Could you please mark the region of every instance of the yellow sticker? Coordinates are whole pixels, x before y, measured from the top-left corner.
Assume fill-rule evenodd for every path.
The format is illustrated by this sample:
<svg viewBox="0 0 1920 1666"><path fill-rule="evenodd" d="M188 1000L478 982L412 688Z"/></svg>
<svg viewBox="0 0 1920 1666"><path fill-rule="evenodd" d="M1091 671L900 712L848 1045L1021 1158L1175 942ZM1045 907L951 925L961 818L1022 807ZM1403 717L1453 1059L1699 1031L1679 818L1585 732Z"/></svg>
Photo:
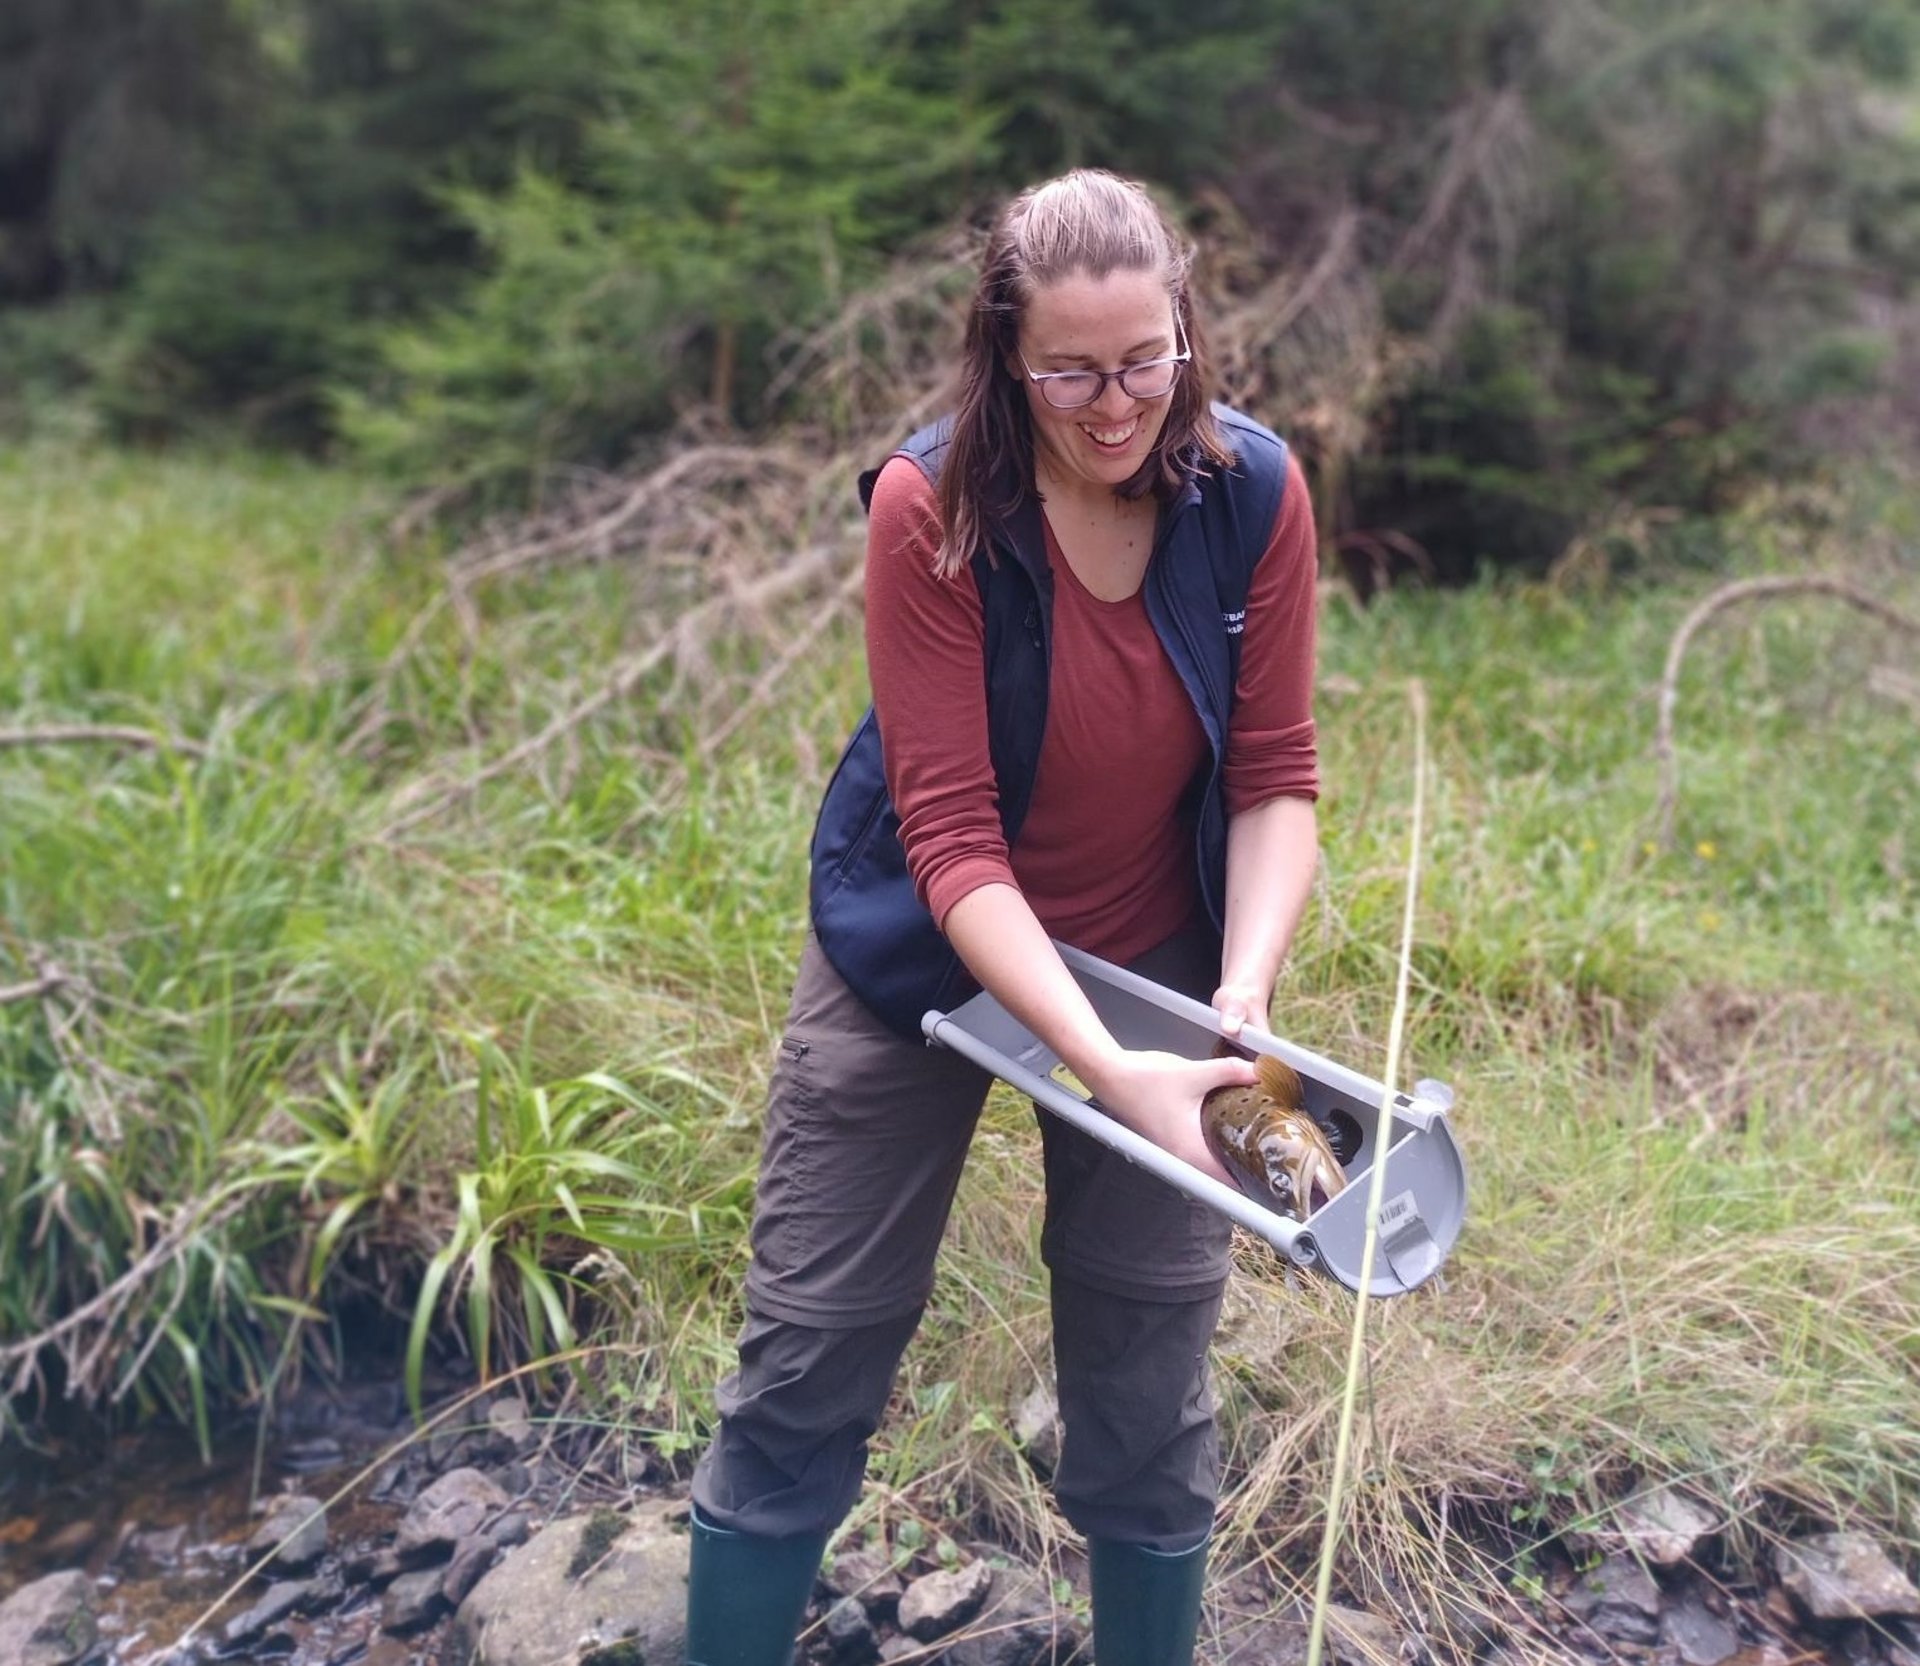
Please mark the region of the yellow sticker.
<svg viewBox="0 0 1920 1666"><path fill-rule="evenodd" d="M1050 1078L1084 1101L1091 1101L1092 1094L1063 1061L1055 1065L1049 1073Z"/></svg>

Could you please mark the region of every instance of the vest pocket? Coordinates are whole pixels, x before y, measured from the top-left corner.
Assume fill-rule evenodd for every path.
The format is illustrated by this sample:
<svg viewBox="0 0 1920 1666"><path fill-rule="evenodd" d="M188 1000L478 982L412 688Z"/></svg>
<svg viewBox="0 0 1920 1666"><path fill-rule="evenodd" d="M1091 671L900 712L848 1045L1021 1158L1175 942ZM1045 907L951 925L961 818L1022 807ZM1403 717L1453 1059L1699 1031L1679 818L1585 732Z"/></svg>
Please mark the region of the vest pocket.
<svg viewBox="0 0 1920 1666"><path fill-rule="evenodd" d="M887 795L883 787L873 793L846 847L833 869L835 881L843 882L859 860L888 802Z"/></svg>

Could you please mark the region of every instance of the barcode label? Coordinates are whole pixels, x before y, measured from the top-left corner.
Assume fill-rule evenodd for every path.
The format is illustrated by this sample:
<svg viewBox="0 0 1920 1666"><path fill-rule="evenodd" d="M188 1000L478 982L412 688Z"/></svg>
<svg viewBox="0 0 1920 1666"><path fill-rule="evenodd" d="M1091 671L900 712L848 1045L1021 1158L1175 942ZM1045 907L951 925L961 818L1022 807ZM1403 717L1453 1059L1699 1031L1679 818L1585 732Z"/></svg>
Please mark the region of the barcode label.
<svg viewBox="0 0 1920 1666"><path fill-rule="evenodd" d="M1382 1205L1379 1220L1379 1230L1383 1233L1390 1232L1410 1217L1417 1218L1419 1212L1414 1194L1409 1190L1396 1195Z"/></svg>

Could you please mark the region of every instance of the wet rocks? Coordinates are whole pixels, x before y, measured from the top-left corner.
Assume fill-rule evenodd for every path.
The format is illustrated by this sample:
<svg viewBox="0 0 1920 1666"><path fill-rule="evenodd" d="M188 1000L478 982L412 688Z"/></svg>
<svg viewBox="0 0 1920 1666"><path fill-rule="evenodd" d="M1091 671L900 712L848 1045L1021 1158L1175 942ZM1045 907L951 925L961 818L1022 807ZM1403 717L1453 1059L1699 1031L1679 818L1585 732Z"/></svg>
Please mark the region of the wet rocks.
<svg viewBox="0 0 1920 1666"><path fill-rule="evenodd" d="M0 1605L0 1661L9 1666L64 1666L82 1659L93 1648L98 1636L92 1584L82 1572L71 1571L52 1574L19 1588Z"/></svg>
<svg viewBox="0 0 1920 1666"><path fill-rule="evenodd" d="M226 1625L222 1633L225 1644L231 1649L256 1642L297 1613L310 1612L318 1605L323 1589L320 1581L303 1580L273 1582L251 1607ZM330 1594L337 1597L340 1589L336 1586Z"/></svg>
<svg viewBox="0 0 1920 1666"><path fill-rule="evenodd" d="M443 1556L451 1556L463 1540L478 1537L496 1518L505 1514L511 1502L504 1490L482 1471L468 1467L451 1470L420 1491L399 1526L394 1549L402 1559L414 1565Z"/></svg>
<svg viewBox="0 0 1920 1666"><path fill-rule="evenodd" d="M822 1573L820 1582L831 1598L856 1600L863 1610L877 1620L893 1622L905 1586L891 1559L879 1548L867 1547L836 1554L829 1569Z"/></svg>
<svg viewBox="0 0 1920 1666"><path fill-rule="evenodd" d="M275 1498L264 1505L264 1519L248 1540L244 1551L250 1561L269 1556L271 1569L299 1573L317 1563L325 1554L329 1541L326 1509L318 1500L302 1495L289 1494Z"/></svg>
<svg viewBox="0 0 1920 1666"><path fill-rule="evenodd" d="M504 1396L489 1403L486 1415L486 1432L489 1438L488 1444L502 1455L516 1457L527 1453L538 1439L524 1404L516 1398Z"/></svg>
<svg viewBox="0 0 1920 1666"><path fill-rule="evenodd" d="M1671 1488L1659 1487L1622 1501L1613 1511L1612 1525L1625 1553L1641 1561L1662 1566L1675 1566L1690 1557L1703 1539L1718 1528L1714 1517L1687 1495Z"/></svg>
<svg viewBox="0 0 1920 1666"><path fill-rule="evenodd" d="M275 1461L278 1467L296 1474L317 1474L338 1468L346 1462L346 1447L333 1436L324 1435L286 1443L276 1454Z"/></svg>
<svg viewBox="0 0 1920 1666"><path fill-rule="evenodd" d="M649 1661L677 1661L683 1648L688 1552L684 1505L656 1500L623 1520L603 1545L587 1545L597 1517L583 1514L554 1522L500 1562L462 1603L455 1617L454 1658L471 1659L478 1666L566 1666L626 1644L629 1657Z"/></svg>
<svg viewBox="0 0 1920 1666"><path fill-rule="evenodd" d="M427 1468L437 1471L502 1463L528 1454L541 1439L522 1400L509 1393L491 1400L472 1423L453 1423L436 1429L426 1440L423 1455Z"/></svg>
<svg viewBox="0 0 1920 1666"><path fill-rule="evenodd" d="M502 1541L524 1539L530 1522L525 1510L515 1508L505 1491L484 1472L462 1467L437 1478L420 1490L400 1522L390 1546L370 1555L364 1553L349 1564L349 1575L384 1589L380 1611L380 1629L398 1637L418 1632L457 1608L479 1584L499 1556Z"/></svg>
<svg viewBox="0 0 1920 1666"><path fill-rule="evenodd" d="M250 1561L279 1550L271 1569L178 1659L308 1666L627 1666L675 1662L684 1645L685 1505L662 1500L631 1510L634 1465L610 1471L591 1442L501 1396L431 1459L423 1437L397 1448L383 1472L382 1504L362 1493L321 1521L313 1498L286 1495L247 1521L243 1469L222 1476L224 1509L182 1526L176 1500L158 1493L150 1510L96 1502L84 1533L49 1520L30 1542L37 1560L63 1527L73 1570L0 1602L0 1666L159 1666L169 1637L135 1604L157 1586L212 1596ZM1650 1487L1582 1519L1580 1530L1538 1540L1512 1590L1422 1594L1366 1581L1349 1593L1379 1613L1339 1607L1329 1616L1328 1666L1422 1660L1441 1666L1531 1666L1602 1659L1652 1666L1920 1666L1920 1572L1894 1543L1833 1531L1781 1546L1758 1568L1741 1558L1750 1535L1720 1536L1725 1522L1679 1486ZM1049 1581L1059 1573L1084 1592L1083 1564L1071 1549L1043 1575L993 1544L968 1542L959 1523L921 1520L898 1536L839 1550L822 1572L806 1619L802 1666L1061 1666L1085 1660L1085 1603ZM1264 1564L1229 1568L1209 1588L1208 1640L1219 1666L1304 1666L1308 1626ZM1045 1465L1058 1411L1037 1387L1016 1432L1027 1460ZM343 1437L323 1429L282 1471L330 1462ZM560 1522L544 1526L557 1500L587 1497L617 1502ZM51 1590L71 1606L28 1614ZM0 1544L20 1544L0 1515Z"/></svg>
<svg viewBox="0 0 1920 1666"><path fill-rule="evenodd" d="M403 1634L417 1630L438 1618L447 1606L442 1588L444 1575L439 1568L428 1568L401 1574L388 1587L382 1600L381 1627L390 1633Z"/></svg>
<svg viewBox="0 0 1920 1666"><path fill-rule="evenodd" d="M440 1591L447 1604L455 1608L467 1597L492 1566L499 1553L499 1547L489 1538L475 1536L457 1541L453 1555L440 1579Z"/></svg>
<svg viewBox="0 0 1920 1666"><path fill-rule="evenodd" d="M1077 1658L1084 1635L1056 1604L1044 1578L986 1545L971 1546L972 1558L906 1578L883 1543L839 1553L819 1581L825 1607L822 1623L830 1666L866 1666L873 1661L939 1661L944 1666L1049 1666Z"/></svg>
<svg viewBox="0 0 1920 1666"><path fill-rule="evenodd" d="M1416 1657L1409 1649L1409 1641L1393 1623L1369 1612L1329 1603L1325 1630L1323 1658L1332 1666L1374 1666ZM1304 1617L1274 1619L1239 1627L1223 1659L1223 1666L1304 1666L1309 1657L1310 1621ZM1447 1659L1456 1657L1420 1650L1417 1657Z"/></svg>
<svg viewBox="0 0 1920 1666"><path fill-rule="evenodd" d="M833 1660L840 1666L865 1666L879 1658L879 1641L871 1617L857 1597L847 1596L836 1601L825 1616L824 1631Z"/></svg>
<svg viewBox="0 0 1920 1666"><path fill-rule="evenodd" d="M455 1615L452 1656L478 1666L580 1666L602 1659L674 1660L683 1648L688 1554L685 1505L657 1500L625 1516L604 1510L555 1522L502 1560L476 1587ZM828 1666L878 1666L895 1659L938 1660L949 1666L1047 1666L1073 1659L1083 1640L1038 1573L996 1556L979 1555L906 1578L884 1543L839 1553L821 1575L812 1612L814 1642L809 1658Z"/></svg>
<svg viewBox="0 0 1920 1666"><path fill-rule="evenodd" d="M932 1641L958 1628L981 1608L993 1579L987 1564L977 1561L961 1567L928 1573L909 1583L899 1601L897 1620L901 1630L918 1641Z"/></svg>
<svg viewBox="0 0 1920 1666"><path fill-rule="evenodd" d="M1882 1632L1882 1645L1890 1666L1920 1666L1920 1620L1909 1618L1896 1618L1886 1622L1879 1628Z"/></svg>
<svg viewBox="0 0 1920 1666"><path fill-rule="evenodd" d="M275 1579L220 1631L222 1658L253 1658L273 1654L315 1661L334 1658L324 1640L346 1627L348 1653L371 1660L388 1648L385 1639L412 1638L446 1618L475 1588L500 1554L501 1544L527 1537L531 1515L486 1474L465 1467L408 1489L412 1501L388 1537L352 1544L331 1556L326 1513L315 1499L291 1494L271 1501L244 1551L249 1560L271 1555L271 1572L311 1572L310 1578ZM12 1664L0 1653L0 1666Z"/></svg>
<svg viewBox="0 0 1920 1666"><path fill-rule="evenodd" d="M972 1620L946 1646L943 1657L948 1666L1041 1666L1073 1657L1079 1636L1064 1617L1058 1615L1045 1583L1035 1571L1016 1565L990 1565L988 1589Z"/></svg>
<svg viewBox="0 0 1920 1666"><path fill-rule="evenodd" d="M1327 1633L1335 1666L1361 1666L1362 1662L1398 1661L1408 1657L1407 1641L1397 1626L1384 1618L1366 1611L1329 1603Z"/></svg>
<svg viewBox="0 0 1920 1666"><path fill-rule="evenodd" d="M1585 1574L1561 1600L1567 1611L1600 1636L1612 1641L1644 1645L1657 1641L1664 1598L1657 1582L1641 1563L1628 1556L1610 1557Z"/></svg>
<svg viewBox="0 0 1920 1666"><path fill-rule="evenodd" d="M1920 1593L1875 1541L1862 1535L1838 1532L1814 1535L1779 1546L1775 1552L1775 1566L1782 1585L1808 1614L1819 1620L1842 1620L1894 1616L1920 1616Z"/></svg>
<svg viewBox="0 0 1920 1666"><path fill-rule="evenodd" d="M165 1528L151 1528L131 1527L126 1533L119 1554L133 1564L167 1568L178 1564L188 1549L189 1529L184 1522Z"/></svg>
<svg viewBox="0 0 1920 1666"><path fill-rule="evenodd" d="M1721 1666L1740 1650L1740 1636L1731 1624L1708 1608L1697 1593L1689 1591L1683 1593L1666 1608L1660 1619L1661 1641L1672 1651L1682 1666Z"/></svg>

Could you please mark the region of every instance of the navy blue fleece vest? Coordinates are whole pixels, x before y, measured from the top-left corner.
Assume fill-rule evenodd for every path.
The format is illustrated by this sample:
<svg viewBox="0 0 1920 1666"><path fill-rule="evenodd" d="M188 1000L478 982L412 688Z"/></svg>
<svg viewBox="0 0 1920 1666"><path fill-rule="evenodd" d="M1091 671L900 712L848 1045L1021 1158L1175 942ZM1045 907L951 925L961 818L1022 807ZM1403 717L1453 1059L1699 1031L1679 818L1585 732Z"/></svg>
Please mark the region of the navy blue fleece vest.
<svg viewBox="0 0 1920 1666"><path fill-rule="evenodd" d="M1223 926L1226 836L1222 765L1251 575L1271 536L1286 480L1286 447L1272 432L1235 411L1216 405L1215 414L1238 460L1231 469L1205 473L1164 516L1143 589L1148 615L1201 720L1210 750L1203 778L1195 783L1196 855L1201 896L1216 927ZM828 785L812 841L810 896L812 922L826 957L877 1016L902 1035L916 1037L928 1008L948 1008L976 987L914 891L885 780L881 734L871 707L855 730ZM1053 589L1039 505L1030 498L993 540L998 560L976 551L970 566L983 601L989 742L1004 835L1012 847L1028 808L1046 727ZM947 446L948 424L944 420L917 433L900 448L936 484ZM859 479L863 504L869 504L877 468Z"/></svg>

